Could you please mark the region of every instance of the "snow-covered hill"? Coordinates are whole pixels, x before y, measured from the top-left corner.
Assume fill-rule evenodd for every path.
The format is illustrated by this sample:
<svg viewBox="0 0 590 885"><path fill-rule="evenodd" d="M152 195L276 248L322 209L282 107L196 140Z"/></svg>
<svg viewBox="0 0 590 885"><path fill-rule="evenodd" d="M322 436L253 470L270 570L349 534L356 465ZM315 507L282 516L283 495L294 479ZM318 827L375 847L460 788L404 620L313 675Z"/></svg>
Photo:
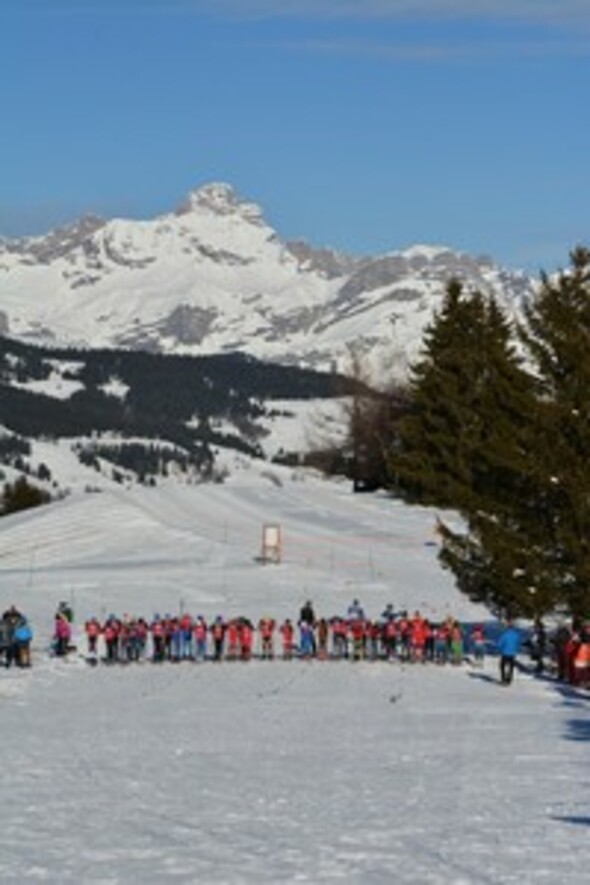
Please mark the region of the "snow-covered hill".
<svg viewBox="0 0 590 885"><path fill-rule="evenodd" d="M308 597L319 615L340 614L358 596L370 617L378 617L387 602L439 618L451 613L465 621L486 616L455 592L449 574L439 569L431 542L435 513L407 507L379 495L354 496L346 486L280 470L281 485L268 481L254 464L225 485L189 487L170 482L155 489L110 487L101 494L75 493L57 504L3 518L0 536L0 611L15 603L30 617L35 633L32 670L0 670L0 730L4 762L0 790L0 880L7 885L29 882L62 883L257 885L324 883L424 885L585 885L590 861L587 789L590 723L587 693L521 672L509 689L497 685L497 661L490 657L483 668L377 661L270 661L100 665L92 669L75 655L65 661L46 654L55 608L62 599L74 605L76 635L83 650L82 624L89 615L177 613L296 617ZM265 566L256 561L265 522L283 527L283 563Z"/></svg>
<svg viewBox="0 0 590 885"><path fill-rule="evenodd" d="M459 276L468 286L495 293L511 313L533 289L533 282L525 275L499 268L487 259L470 257L442 247L421 246L372 258L354 257L281 240L265 220L261 208L239 198L229 185L212 183L192 193L176 211L148 221L85 219L43 237L0 241L0 334L46 344L95 347L109 346L194 354L242 351L263 359L345 370L350 364L350 349L363 356L378 377L402 374L419 349L422 331L442 297L447 280Z"/></svg>

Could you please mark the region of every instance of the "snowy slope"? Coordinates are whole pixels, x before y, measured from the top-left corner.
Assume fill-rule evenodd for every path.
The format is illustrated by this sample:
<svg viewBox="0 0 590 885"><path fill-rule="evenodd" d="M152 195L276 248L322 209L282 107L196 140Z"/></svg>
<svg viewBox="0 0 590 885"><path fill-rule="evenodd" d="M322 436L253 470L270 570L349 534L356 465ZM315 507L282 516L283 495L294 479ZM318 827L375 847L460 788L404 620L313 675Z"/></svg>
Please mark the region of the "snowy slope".
<svg viewBox="0 0 590 885"><path fill-rule="evenodd" d="M468 621L484 614L457 595L449 576L436 566L432 511L406 508L381 496L354 496L347 487L276 468L275 482L252 464L220 486L107 489L100 494L75 493L58 504L2 519L0 526L0 603L15 602L31 616L38 637L31 671L0 671L0 717L4 765L0 788L0 878L2 882L94 883L406 883L414 885L500 885L504 883L586 883L589 863L587 781L590 723L587 697L520 673L510 690L497 687L495 660L481 670L381 663L265 662L88 668L82 661L49 659L44 651L56 602L64 598L75 604L78 626L89 614L189 610L195 613L295 616L304 599L312 598L319 614L341 612L356 595L375 616L388 601L438 617L451 612ZM263 523L280 523L284 536L284 563L264 566L256 562Z"/></svg>
<svg viewBox="0 0 590 885"><path fill-rule="evenodd" d="M442 247L421 246L372 258L353 257L283 241L265 221L260 207L239 198L229 185L211 184L191 193L179 210L148 221L86 219L42 237L17 240L0 240L0 333L31 341L79 346L148 348L167 352L201 354L240 350L265 359L343 370L350 367L350 348L363 355L378 375L402 374L419 349L422 331L441 299L447 280L457 275L469 286L495 293L511 312L517 310L534 285L525 275L497 268L490 260L473 258Z"/></svg>

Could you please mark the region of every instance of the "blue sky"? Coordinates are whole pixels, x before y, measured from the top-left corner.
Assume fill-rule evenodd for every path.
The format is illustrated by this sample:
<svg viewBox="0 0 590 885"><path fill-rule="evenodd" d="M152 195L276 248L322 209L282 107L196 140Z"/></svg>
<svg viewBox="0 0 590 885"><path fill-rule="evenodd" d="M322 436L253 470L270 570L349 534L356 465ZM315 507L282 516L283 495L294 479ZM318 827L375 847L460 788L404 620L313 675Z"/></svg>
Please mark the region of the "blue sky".
<svg viewBox="0 0 590 885"><path fill-rule="evenodd" d="M39 234L90 211L103 216L147 218L173 209L190 190L211 181L228 181L243 196L260 204L279 235L358 254L375 254L419 243L443 244L533 271L566 265L571 247L590 240L590 0L0 0L0 235Z"/></svg>

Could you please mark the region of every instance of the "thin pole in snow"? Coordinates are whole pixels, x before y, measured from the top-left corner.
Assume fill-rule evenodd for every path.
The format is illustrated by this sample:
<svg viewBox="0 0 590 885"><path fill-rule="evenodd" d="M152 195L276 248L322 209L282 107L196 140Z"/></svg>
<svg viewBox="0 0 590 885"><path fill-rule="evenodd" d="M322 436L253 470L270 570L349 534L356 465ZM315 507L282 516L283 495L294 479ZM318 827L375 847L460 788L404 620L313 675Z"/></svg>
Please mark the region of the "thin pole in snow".
<svg viewBox="0 0 590 885"><path fill-rule="evenodd" d="M33 570L34 562L36 554L36 544L32 546L31 551L29 558L29 563L27 583L27 592L32 588L33 576Z"/></svg>

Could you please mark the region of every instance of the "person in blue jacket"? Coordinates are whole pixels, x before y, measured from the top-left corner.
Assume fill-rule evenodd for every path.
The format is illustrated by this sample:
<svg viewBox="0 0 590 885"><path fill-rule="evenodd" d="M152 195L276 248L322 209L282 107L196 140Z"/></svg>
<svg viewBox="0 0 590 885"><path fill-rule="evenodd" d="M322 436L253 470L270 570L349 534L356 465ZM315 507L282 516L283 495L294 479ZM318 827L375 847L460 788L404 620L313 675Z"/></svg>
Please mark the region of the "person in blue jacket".
<svg viewBox="0 0 590 885"><path fill-rule="evenodd" d="M504 685L510 685L513 678L514 668L517 656L520 650L521 640L520 632L511 619L509 619L498 641L498 647L500 654L500 669L501 683Z"/></svg>
<svg viewBox="0 0 590 885"><path fill-rule="evenodd" d="M15 626L13 634L13 642L14 646L13 657L19 667L30 667L31 663L30 647L33 636L30 625L26 618L22 617Z"/></svg>

